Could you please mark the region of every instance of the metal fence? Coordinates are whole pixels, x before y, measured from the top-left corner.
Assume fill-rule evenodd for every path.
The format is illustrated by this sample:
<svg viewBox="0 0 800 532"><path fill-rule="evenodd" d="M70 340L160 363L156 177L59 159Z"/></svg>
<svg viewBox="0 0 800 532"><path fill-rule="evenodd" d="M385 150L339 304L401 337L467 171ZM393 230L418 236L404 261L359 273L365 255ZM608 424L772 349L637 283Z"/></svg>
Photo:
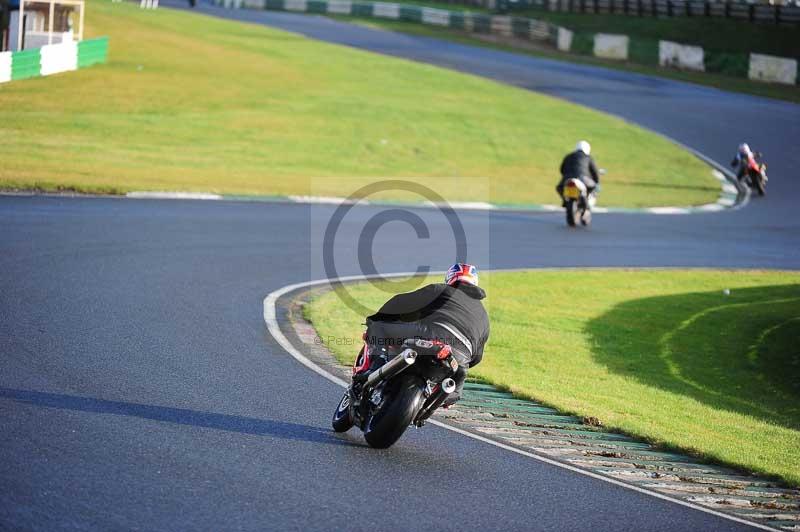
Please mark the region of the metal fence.
<svg viewBox="0 0 800 532"><path fill-rule="evenodd" d="M511 11L523 9L539 9L555 12L563 12L601 14L614 14L645 17L710 17L727 18L753 22L779 24L800 24L800 7L792 6L766 5L729 2L712 2L701 0L515 0L487 0L487 6L498 11ZM469 4L472 0L464 0L464 4Z"/></svg>

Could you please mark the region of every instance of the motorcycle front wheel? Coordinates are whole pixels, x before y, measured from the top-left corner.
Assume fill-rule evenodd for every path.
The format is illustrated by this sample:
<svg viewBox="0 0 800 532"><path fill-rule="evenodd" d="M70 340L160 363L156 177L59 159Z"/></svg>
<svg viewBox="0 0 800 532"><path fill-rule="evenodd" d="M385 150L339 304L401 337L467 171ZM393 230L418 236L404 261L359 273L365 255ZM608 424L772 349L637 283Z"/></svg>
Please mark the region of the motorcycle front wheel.
<svg viewBox="0 0 800 532"><path fill-rule="evenodd" d="M760 176L753 179L755 186L755 187L760 197L765 195L765 188L763 179Z"/></svg>
<svg viewBox="0 0 800 532"><path fill-rule="evenodd" d="M345 432L351 428L354 424L354 420L352 414L350 392L348 388L345 392L333 416L332 425L335 432Z"/></svg>
<svg viewBox="0 0 800 532"><path fill-rule="evenodd" d="M400 381L394 384L392 393L388 396L371 417L366 425L364 432L365 439L371 447L381 449L387 448L394 444L402 435L412 422L415 416L422 405L423 388L415 376L400 376Z"/></svg>

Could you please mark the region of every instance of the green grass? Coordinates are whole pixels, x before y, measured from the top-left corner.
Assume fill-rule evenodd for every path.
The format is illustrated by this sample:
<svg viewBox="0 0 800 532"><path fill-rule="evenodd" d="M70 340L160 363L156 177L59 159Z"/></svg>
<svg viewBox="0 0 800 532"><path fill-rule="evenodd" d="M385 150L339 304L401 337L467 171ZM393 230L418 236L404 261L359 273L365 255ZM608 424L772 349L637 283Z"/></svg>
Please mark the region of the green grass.
<svg viewBox="0 0 800 532"><path fill-rule="evenodd" d="M584 271L540 271L486 274L481 278L488 294L486 302L493 329L483 362L469 374L510 390L518 396L537 399L569 413L597 418L608 428L638 436L665 447L684 450L706 460L732 465L776 477L794 486L800 483L800 274L785 272L686 270L592 270ZM322 337L359 338L363 318L348 310L332 292L315 299L306 311ZM376 308L390 295L382 290L412 289L412 284L387 288L363 284L349 287L349 292L368 308ZM356 347L332 344L332 351L344 363L352 363Z"/></svg>
<svg viewBox="0 0 800 532"><path fill-rule="evenodd" d="M460 73L306 39L295 34L173 10L143 11L133 4L91 0L87 10L88 36L110 35L110 63L72 73L0 85L0 134L4 140L0 188L69 188L85 191L173 190L276 195L298 194L339 195L386 177L407 177L434 187L451 200L479 200L503 203L552 203L560 158L582 137L592 141L599 165L609 168L602 200L605 205L637 206L702 204L716 199L719 190L707 167L669 142L615 118L555 99ZM481 186L467 186L474 177Z"/></svg>
<svg viewBox="0 0 800 532"><path fill-rule="evenodd" d="M379 19L336 16L334 18L370 27L445 40L558 60L591 65L671 79L713 87L724 90L737 92L800 103L800 87L758 82L730 75L709 72L699 73L662 68L649 64L653 59L654 53L657 61L657 43L653 41L631 44L631 58L638 63L599 59L592 56L560 52L549 46L517 39L511 40L476 34L445 28L441 28L406 22ZM580 34L575 38L587 40L589 34ZM742 69L738 63L727 71ZM438 6L444 8L447 4Z"/></svg>

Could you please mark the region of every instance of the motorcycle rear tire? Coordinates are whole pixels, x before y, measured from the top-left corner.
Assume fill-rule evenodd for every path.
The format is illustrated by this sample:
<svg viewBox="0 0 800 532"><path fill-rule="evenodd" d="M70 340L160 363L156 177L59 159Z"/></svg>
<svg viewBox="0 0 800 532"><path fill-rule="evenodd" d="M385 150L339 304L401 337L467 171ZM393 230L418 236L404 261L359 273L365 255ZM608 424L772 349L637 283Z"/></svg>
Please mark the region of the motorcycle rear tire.
<svg viewBox="0 0 800 532"><path fill-rule="evenodd" d="M577 201L571 199L567 201L566 208L566 222L569 227L575 227L578 217L578 212L579 210Z"/></svg>
<svg viewBox="0 0 800 532"><path fill-rule="evenodd" d="M346 390L335 411L332 420L332 426L335 432L345 432L351 428L354 424L354 421L350 404L350 394L349 390Z"/></svg>
<svg viewBox="0 0 800 532"><path fill-rule="evenodd" d="M391 395L372 416L366 425L364 432L365 439L371 447L379 449L388 448L396 442L410 425L422 405L423 389L417 378L412 376L401 376L400 381L393 386L394 390Z"/></svg>

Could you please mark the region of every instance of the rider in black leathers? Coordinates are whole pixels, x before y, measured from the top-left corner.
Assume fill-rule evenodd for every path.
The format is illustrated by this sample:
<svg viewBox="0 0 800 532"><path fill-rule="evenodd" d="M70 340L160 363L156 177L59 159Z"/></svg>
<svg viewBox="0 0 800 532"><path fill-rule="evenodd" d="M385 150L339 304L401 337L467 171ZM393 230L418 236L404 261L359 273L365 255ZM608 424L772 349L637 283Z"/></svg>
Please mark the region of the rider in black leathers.
<svg viewBox="0 0 800 532"><path fill-rule="evenodd" d="M587 187L587 192L590 193L600 184L600 174L594 161L590 156L591 147L587 141L579 141L576 146L576 150L568 154L563 160L560 169L561 179L556 189L563 202L563 192L564 186L567 180L573 178L580 179Z"/></svg>
<svg viewBox="0 0 800 532"><path fill-rule="evenodd" d="M451 393L442 405L446 408L460 399L468 368L475 366L481 361L485 345L489 336L489 319L481 301L485 296L485 292L478 285L477 269L469 264L455 264L446 274L445 283L428 285L413 292L396 295L383 305L378 312L367 318L367 341L373 345L399 346L408 338L438 340L450 345L459 364L459 369L454 377L457 386L455 392Z"/></svg>

